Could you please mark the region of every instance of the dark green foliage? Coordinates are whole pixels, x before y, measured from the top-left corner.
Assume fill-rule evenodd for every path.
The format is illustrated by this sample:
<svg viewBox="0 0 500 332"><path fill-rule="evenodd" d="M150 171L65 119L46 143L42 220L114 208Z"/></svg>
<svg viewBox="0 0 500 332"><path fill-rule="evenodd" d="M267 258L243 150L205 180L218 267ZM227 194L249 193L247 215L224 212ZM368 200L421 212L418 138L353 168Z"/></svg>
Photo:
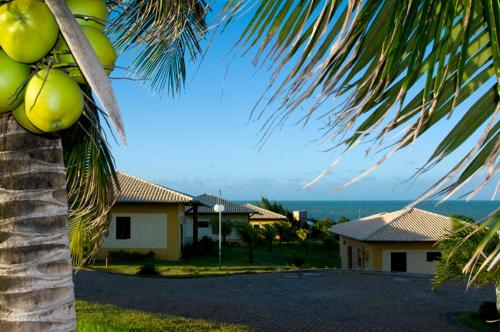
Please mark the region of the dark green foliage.
<svg viewBox="0 0 500 332"><path fill-rule="evenodd" d="M214 242L211 238L207 236L203 236L199 241L198 243L198 247L200 252L200 254L206 255L211 254L214 248Z"/></svg>
<svg viewBox="0 0 500 332"><path fill-rule="evenodd" d="M288 244L293 233L292 230L292 224L289 222L283 221L281 221L277 223L276 222L275 226L277 230L277 233L279 237L279 247L281 247L282 242L286 242Z"/></svg>
<svg viewBox="0 0 500 332"><path fill-rule="evenodd" d="M456 217L452 217L452 230L442 239L437 243L442 255L442 259L437 263L436 275L433 281L433 288L439 287L443 283L449 280L463 280L468 276L463 273L464 268L469 261L479 244L484 239L485 234L489 232L488 228L478 231L479 225L470 221L472 219L464 220ZM500 268L498 265L490 271L483 270L477 276L475 280L476 284L481 285L487 284L500 285ZM497 235L496 240L490 241L484 250L486 256L498 251L499 240ZM475 269L478 270L485 260L483 258L479 260Z"/></svg>
<svg viewBox="0 0 500 332"><path fill-rule="evenodd" d="M299 240L301 245L303 246L305 251L307 252L309 248L309 240L310 242L309 236L310 232L309 230L304 228L301 228L296 230L296 234L298 239Z"/></svg>
<svg viewBox="0 0 500 332"><path fill-rule="evenodd" d="M121 260L128 260L132 261L149 260L154 259L156 254L152 251L150 251L144 254L139 252L132 252L120 250L118 251L109 251L108 256L110 259Z"/></svg>
<svg viewBox="0 0 500 332"><path fill-rule="evenodd" d="M230 220L225 220L223 219L221 224L222 226L221 230L222 240L222 244L225 245L227 244L226 240L227 236L231 234L233 227L233 222ZM213 234L218 234L219 232L219 220L218 218L214 218L209 222L211 222L212 230L213 230Z"/></svg>
<svg viewBox="0 0 500 332"><path fill-rule="evenodd" d="M322 237L323 244L325 249L327 250L331 250L338 251L339 249L339 243L336 235L332 234Z"/></svg>
<svg viewBox="0 0 500 332"><path fill-rule="evenodd" d="M479 317L484 320L496 320L500 319L500 315L497 310L495 302L482 302L479 308L478 313Z"/></svg>
<svg viewBox="0 0 500 332"><path fill-rule="evenodd" d="M248 248L249 262L254 262L254 258L253 253L255 248L258 244L259 237L259 233L253 226L248 223L243 222L239 222L234 224L239 234L241 242Z"/></svg>
<svg viewBox="0 0 500 332"><path fill-rule="evenodd" d="M259 230L263 238L264 238L268 245L268 251L271 252L272 250L272 244L277 234L277 230L275 226L271 224L266 224Z"/></svg>
<svg viewBox="0 0 500 332"><path fill-rule="evenodd" d="M350 221L350 219L346 217L341 217L334 223L338 224L348 222Z"/></svg>
<svg viewBox="0 0 500 332"><path fill-rule="evenodd" d="M256 205L263 208L276 213L286 216L289 222L294 222L293 214L292 211L288 210L289 209L284 208L282 204L276 201L271 201L267 198L263 196L260 201L256 202Z"/></svg>
<svg viewBox="0 0 500 332"><path fill-rule="evenodd" d="M294 253L290 255L288 262L289 265L293 265L299 267L303 266L305 264L306 260L305 256L302 254Z"/></svg>
<svg viewBox="0 0 500 332"><path fill-rule="evenodd" d="M148 264L150 263L142 265L137 273L137 275L148 276L157 276L162 274L157 270L157 267L153 264Z"/></svg>
<svg viewBox="0 0 500 332"><path fill-rule="evenodd" d="M324 220L315 222L312 227L312 236L315 238L327 236L330 234L329 228L333 225L333 221L326 219Z"/></svg>
<svg viewBox="0 0 500 332"><path fill-rule="evenodd" d="M500 322L488 322L475 313L468 312L461 315L456 320L461 324L468 327L473 331L484 332L500 332Z"/></svg>
<svg viewBox="0 0 500 332"><path fill-rule="evenodd" d="M192 244L186 244L182 249L182 259L188 260L195 256L195 252L194 248Z"/></svg>

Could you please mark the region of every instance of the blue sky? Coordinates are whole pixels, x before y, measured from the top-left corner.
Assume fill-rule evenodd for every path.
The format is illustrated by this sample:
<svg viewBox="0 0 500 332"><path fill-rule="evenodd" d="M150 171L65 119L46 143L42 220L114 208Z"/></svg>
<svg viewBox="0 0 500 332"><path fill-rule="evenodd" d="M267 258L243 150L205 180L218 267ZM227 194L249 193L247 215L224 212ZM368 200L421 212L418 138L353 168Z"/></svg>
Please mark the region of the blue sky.
<svg viewBox="0 0 500 332"><path fill-rule="evenodd" d="M311 121L307 126L295 125L293 119L276 131L259 150L260 131L265 119L249 119L252 108L265 90L270 74L265 68L256 68L251 65L252 55L241 56L230 51L244 24L234 24L228 31L214 39L208 52L200 66L190 66L185 90L177 97L153 95L138 82L117 79L113 83L124 118L128 139L128 149L113 143L112 148L118 169L172 188L195 195L207 192L216 193L220 188L226 198L237 200L248 200L257 199L262 195L279 200L385 200L414 199L454 165L463 149L449 160L410 184L405 182L432 152L431 145L435 146L461 115L458 111L452 120L437 127L410 148L395 155L381 167L365 179L341 192L333 194L333 190L372 165L381 155L365 157L363 147L344 157L339 165L311 189L301 190L303 185L314 178L337 157L338 152L321 152L328 146L320 144L322 121ZM477 198L490 199L493 188L490 184ZM131 58L125 54L120 61L120 65L126 64ZM117 77L125 75L117 71L112 75Z"/></svg>

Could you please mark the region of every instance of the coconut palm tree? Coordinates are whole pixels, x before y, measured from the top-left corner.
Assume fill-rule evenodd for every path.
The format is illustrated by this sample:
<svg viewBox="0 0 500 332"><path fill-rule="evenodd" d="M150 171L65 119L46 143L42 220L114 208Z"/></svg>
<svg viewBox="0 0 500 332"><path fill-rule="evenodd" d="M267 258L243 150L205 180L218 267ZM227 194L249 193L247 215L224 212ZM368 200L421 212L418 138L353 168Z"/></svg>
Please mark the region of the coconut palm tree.
<svg viewBox="0 0 500 332"><path fill-rule="evenodd" d="M19 126L11 115L0 115L0 285L0 331L75 331L75 313L70 248L76 265L81 265L96 251L107 227L109 210L113 200L114 189L117 185L113 161L103 132L102 123L107 121L105 115L114 123L121 138L125 137L118 109L111 86L93 51L63 0L44 0L54 15L61 31L88 82L84 115L74 127L54 135L40 136L29 133ZM136 55L129 68L132 77L145 80L153 90L175 93L181 89L185 78L186 61L197 56L201 50L199 42L205 31L206 4L202 0L162 1L107 1L108 8L114 12L107 33L111 35L119 51ZM97 107L94 96L104 105L102 110Z"/></svg>
<svg viewBox="0 0 500 332"><path fill-rule="evenodd" d="M291 235L292 237L292 225L290 222L286 221L280 221L275 224L275 225L279 239L278 240L278 244L280 248L283 241L285 241L288 245Z"/></svg>
<svg viewBox="0 0 500 332"><path fill-rule="evenodd" d="M237 222L234 226L238 232L240 239L245 245L248 249L249 257L249 262L254 262L254 258L253 253L258 243L259 237L259 233L251 224L244 222Z"/></svg>
<svg viewBox="0 0 500 332"><path fill-rule="evenodd" d="M272 245L277 235L277 228L272 224L265 224L260 230L260 232L263 237L266 241L268 245L268 251L271 252L272 250Z"/></svg>
<svg viewBox="0 0 500 332"><path fill-rule="evenodd" d="M233 223L231 220L227 220L223 219L221 225L222 244L225 245L227 244L227 236L231 234L233 227ZM210 222L212 228L213 234L219 234L219 222L218 218L212 218Z"/></svg>
<svg viewBox="0 0 500 332"><path fill-rule="evenodd" d="M250 13L251 18L239 41L242 48L257 48L254 64L269 65L273 72L268 88L256 105L262 109L255 117L267 116L263 129L262 142L266 140L276 127L280 127L295 114L306 124L315 117L324 123L323 142L332 144L326 148L341 149L340 156L306 187L311 186L334 168L341 156L361 145L369 145L368 154L384 151L378 161L337 190L342 189L362 179L399 151L406 149L431 130L442 133L442 140L435 146L429 146L429 159L412 177L416 178L452 156L459 156L459 161L432 186L414 201L412 205L430 198L448 199L470 182L476 180L478 185L463 195L471 200L489 181L494 181L499 169L500 127L498 120L500 109L500 2L493 0L469 0L447 1L413 0L409 1L383 0L366 1L358 0L253 1L247 0L229 0L226 9L231 21L245 13ZM485 242L497 240L500 221L493 213L480 229L490 228L484 235ZM470 272L485 248L482 242L463 271ZM500 256L492 252L481 268L491 270L500 262Z"/></svg>

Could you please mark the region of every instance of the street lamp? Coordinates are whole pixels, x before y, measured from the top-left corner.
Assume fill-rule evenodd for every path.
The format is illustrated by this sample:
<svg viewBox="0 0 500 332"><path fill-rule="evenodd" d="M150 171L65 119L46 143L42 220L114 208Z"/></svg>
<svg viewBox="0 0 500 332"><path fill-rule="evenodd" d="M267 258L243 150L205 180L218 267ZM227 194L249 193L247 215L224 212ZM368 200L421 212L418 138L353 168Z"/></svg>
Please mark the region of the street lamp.
<svg viewBox="0 0 500 332"><path fill-rule="evenodd" d="M222 234L221 230L222 226L222 218L221 216L224 209L225 208L223 204L221 204L221 192L219 189L219 195L217 204L214 205L214 211L218 213L219 215L219 249L218 253L219 263L219 267L220 271L222 269L221 260L221 253L222 241L221 243Z"/></svg>

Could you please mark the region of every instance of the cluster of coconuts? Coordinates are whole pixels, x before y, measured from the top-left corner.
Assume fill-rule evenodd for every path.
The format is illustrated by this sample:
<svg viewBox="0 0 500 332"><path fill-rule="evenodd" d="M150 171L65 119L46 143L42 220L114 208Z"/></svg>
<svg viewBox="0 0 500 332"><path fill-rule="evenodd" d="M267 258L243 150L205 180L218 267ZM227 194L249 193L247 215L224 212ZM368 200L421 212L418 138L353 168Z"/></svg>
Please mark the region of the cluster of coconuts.
<svg viewBox="0 0 500 332"><path fill-rule="evenodd" d="M12 112L18 123L32 133L39 134L55 132L69 127L78 121L83 111L84 105L83 93L79 84L85 85L86 81L60 32L54 16L42 0L13 0L0 5L0 113ZM104 0L66 0L66 3L78 22L103 67L108 75L113 70L117 55L111 43L103 32L108 16Z"/></svg>

